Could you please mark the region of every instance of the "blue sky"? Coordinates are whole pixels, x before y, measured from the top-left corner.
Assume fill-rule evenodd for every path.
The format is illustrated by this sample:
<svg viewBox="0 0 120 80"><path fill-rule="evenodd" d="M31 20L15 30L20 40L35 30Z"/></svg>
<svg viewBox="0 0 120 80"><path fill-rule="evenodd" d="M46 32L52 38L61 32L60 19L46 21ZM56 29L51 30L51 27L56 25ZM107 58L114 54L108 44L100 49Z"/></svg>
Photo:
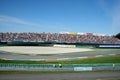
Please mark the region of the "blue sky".
<svg viewBox="0 0 120 80"><path fill-rule="evenodd" d="M116 33L120 32L120 0L0 0L0 32L80 32L84 33L88 32L104 34L110 34L108 35L118 34Z"/></svg>

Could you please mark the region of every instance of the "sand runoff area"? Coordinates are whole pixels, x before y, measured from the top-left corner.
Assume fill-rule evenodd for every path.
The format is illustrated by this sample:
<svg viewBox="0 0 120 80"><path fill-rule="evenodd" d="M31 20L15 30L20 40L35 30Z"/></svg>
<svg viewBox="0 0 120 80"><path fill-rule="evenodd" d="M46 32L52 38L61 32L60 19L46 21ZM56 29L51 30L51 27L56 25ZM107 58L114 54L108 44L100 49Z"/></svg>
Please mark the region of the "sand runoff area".
<svg viewBox="0 0 120 80"><path fill-rule="evenodd" d="M84 48L68 48L54 47L41 47L37 46L39 47L33 46L3 46L5 47L0 47L0 51L2 51L14 53L27 54L55 54L66 53L79 52L92 51L94 51L92 49Z"/></svg>

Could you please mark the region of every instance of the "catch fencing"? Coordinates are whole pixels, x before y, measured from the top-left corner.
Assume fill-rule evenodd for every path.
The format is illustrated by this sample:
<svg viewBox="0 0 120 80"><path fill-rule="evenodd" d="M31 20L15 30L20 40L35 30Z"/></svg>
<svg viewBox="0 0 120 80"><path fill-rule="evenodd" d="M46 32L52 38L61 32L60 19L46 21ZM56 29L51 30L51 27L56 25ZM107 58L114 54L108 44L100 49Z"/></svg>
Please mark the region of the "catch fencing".
<svg viewBox="0 0 120 80"><path fill-rule="evenodd" d="M104 70L120 70L120 63L117 63L113 64L115 63L111 64L17 64L7 63L9 64L5 63L0 63L0 71L8 70L15 71L13 70L17 71L15 70L31 71L89 71Z"/></svg>

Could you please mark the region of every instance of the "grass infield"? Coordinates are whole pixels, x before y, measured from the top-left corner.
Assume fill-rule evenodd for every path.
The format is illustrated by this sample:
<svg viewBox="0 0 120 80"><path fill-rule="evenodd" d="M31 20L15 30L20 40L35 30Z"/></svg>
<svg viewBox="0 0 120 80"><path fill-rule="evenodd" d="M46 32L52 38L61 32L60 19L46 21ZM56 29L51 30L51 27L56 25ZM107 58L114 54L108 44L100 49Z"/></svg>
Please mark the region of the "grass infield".
<svg viewBox="0 0 120 80"><path fill-rule="evenodd" d="M52 61L54 60L50 61L48 60L46 61L25 61L11 60L0 60L0 63L10 63L23 64L91 64L104 63L120 63L120 55L111 55L113 56L108 56L100 57L92 58L92 57L84 59L80 59L66 60L62 60Z"/></svg>

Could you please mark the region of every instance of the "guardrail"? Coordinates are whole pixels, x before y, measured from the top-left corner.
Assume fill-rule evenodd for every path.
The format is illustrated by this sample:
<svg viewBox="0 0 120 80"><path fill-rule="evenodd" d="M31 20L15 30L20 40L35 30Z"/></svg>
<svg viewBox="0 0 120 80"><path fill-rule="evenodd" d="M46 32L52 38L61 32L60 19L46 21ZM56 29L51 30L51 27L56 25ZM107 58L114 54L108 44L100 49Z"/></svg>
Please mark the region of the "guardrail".
<svg viewBox="0 0 120 80"><path fill-rule="evenodd" d="M63 67L82 67L80 66L84 67L88 67L89 65L89 67L102 66L120 66L120 63L104 63L100 64L61 64ZM0 63L0 66L28 66L41 67L53 67L53 65L59 66L60 64L22 64L8 63Z"/></svg>
<svg viewBox="0 0 120 80"><path fill-rule="evenodd" d="M102 70L120 70L120 63L114 63L116 64L112 63L114 64L109 63L111 64L107 63L109 64L19 64L7 63L9 64L5 63L0 63L0 70L20 70L35 71L87 71Z"/></svg>

